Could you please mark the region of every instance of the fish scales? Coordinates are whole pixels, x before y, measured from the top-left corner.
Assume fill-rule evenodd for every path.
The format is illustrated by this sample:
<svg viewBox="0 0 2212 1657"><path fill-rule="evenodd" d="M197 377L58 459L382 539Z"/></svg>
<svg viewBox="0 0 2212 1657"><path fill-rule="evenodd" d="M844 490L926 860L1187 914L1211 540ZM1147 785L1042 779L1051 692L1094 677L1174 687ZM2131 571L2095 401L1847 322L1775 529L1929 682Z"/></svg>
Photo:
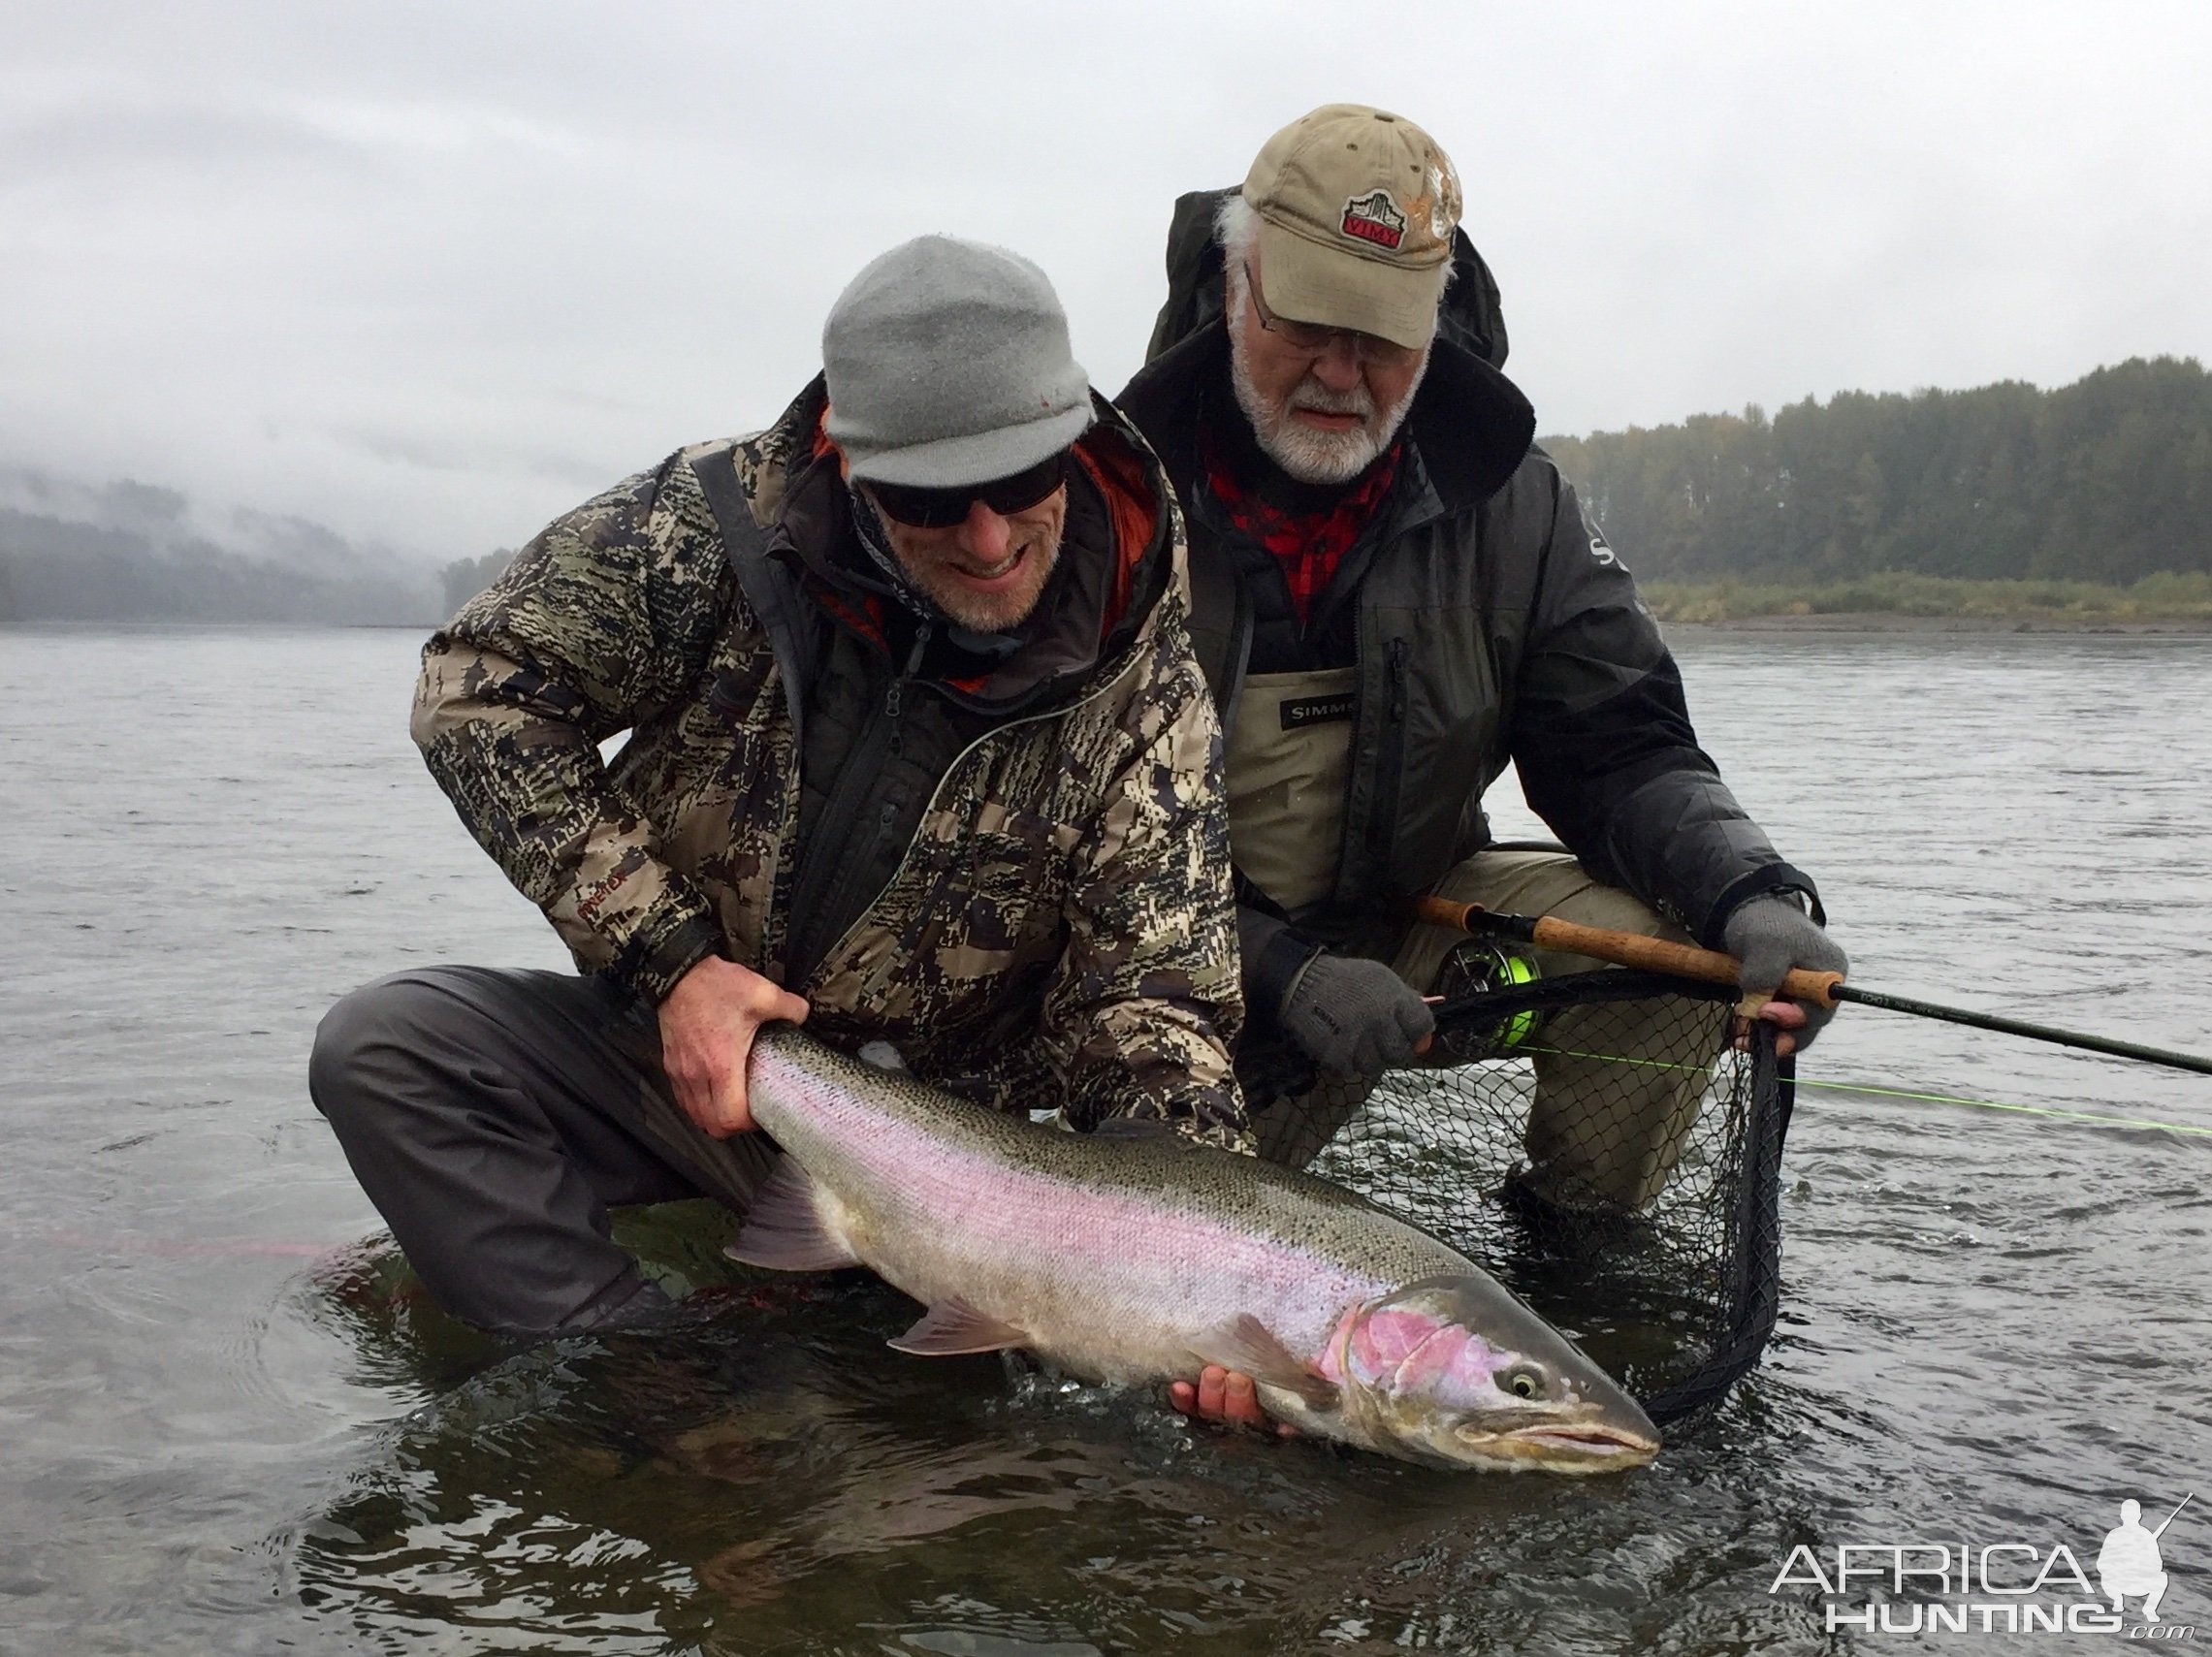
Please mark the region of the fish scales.
<svg viewBox="0 0 2212 1657"><path fill-rule="evenodd" d="M1260 1376L1268 1407L1312 1429L1420 1459L1464 1461L1400 1445L1373 1418L1379 1398L1412 1370L1453 1359L1459 1371L1433 1378L1487 1401L1491 1379L1533 1341L1553 1360L1571 1354L1570 1404L1625 1405L1626 1441L1651 1433L1632 1403L1564 1340L1457 1251L1328 1181L1159 1134L1073 1134L1000 1114L829 1050L786 1027L757 1036L749 1086L753 1116L809 1177L814 1222L834 1247L929 1306L968 1308L1064 1368L1106 1382L1137 1383L1194 1373L1198 1364L1252 1355L1234 1331L1264 1330L1261 1357L1295 1358L1299 1374ZM1513 1338L1495 1343L1430 1305L1394 1304L1412 1285L1464 1285ZM1345 1409L1322 1419L1284 1389L1346 1392Z"/></svg>
<svg viewBox="0 0 2212 1657"><path fill-rule="evenodd" d="M855 1255L897 1286L928 1302L956 1288L972 1305L1020 1303L1035 1351L1110 1381L1156 1375L1159 1337L1139 1355L1125 1351L1132 1333L1197 1335L1249 1311L1282 1336L1320 1345L1344 1305L1402 1282L1475 1268L1464 1257L1322 1180L1245 1158L1200 1157L1169 1135L1078 1135L1046 1131L849 1060L846 1075L778 1058L754 1065L753 1108L762 1125L837 1198ZM1110 1319L1116 1344L1103 1348L1090 1334ZM1172 1356L1188 1357L1190 1342L1177 1340Z"/></svg>

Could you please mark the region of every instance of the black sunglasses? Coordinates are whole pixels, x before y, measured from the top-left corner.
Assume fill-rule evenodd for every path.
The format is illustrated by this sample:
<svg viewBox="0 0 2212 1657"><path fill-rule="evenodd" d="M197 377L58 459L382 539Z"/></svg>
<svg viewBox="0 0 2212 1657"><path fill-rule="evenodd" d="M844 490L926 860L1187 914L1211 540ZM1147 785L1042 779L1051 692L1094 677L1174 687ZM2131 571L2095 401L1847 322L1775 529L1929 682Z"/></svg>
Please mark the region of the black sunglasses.
<svg viewBox="0 0 2212 1657"><path fill-rule="evenodd" d="M1035 507L1062 486L1067 451L1063 451L1020 472L983 483L947 488L926 488L867 481L866 488L885 517L911 527L946 527L963 523L978 498L997 515L1008 516Z"/></svg>

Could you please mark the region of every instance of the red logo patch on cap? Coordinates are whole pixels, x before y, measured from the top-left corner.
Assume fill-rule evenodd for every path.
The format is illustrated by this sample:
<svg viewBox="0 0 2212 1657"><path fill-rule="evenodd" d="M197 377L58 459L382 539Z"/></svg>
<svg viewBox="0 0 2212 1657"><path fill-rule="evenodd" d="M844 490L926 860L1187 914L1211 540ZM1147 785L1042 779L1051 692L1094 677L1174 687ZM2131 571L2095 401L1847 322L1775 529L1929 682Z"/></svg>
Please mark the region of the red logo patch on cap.
<svg viewBox="0 0 2212 1657"><path fill-rule="evenodd" d="M1386 190L1377 189L1365 195L1347 200L1340 228L1346 235L1391 250L1399 248L1408 221Z"/></svg>

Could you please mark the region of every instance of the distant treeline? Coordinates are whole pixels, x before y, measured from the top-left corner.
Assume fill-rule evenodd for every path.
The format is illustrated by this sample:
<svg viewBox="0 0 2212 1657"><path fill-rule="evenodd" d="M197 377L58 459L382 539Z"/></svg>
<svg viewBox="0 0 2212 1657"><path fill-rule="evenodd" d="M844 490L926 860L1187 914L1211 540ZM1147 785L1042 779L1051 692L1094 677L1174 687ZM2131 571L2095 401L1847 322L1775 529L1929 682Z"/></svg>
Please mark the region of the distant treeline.
<svg viewBox="0 0 2212 1657"><path fill-rule="evenodd" d="M2090 583L2129 593L2096 598L2111 614L2195 614L2200 591L2141 585L2149 576L2212 574L2212 378L2196 359L2130 359L2051 393L2015 381L1962 392L1843 393L1765 412L1694 416L1677 425L1544 440L1629 566L1646 582L1690 584L1668 600L1700 614L1820 611L1866 596L1917 614L1925 605L2084 608L2080 594L1963 593L1940 585L1865 587L1868 578L1897 575L1974 582ZM181 494L130 482L81 486L0 467L0 622L144 621L429 624L453 614L511 561L505 548L425 571L355 546L317 524L238 510L209 536Z"/></svg>
<svg viewBox="0 0 2212 1657"><path fill-rule="evenodd" d="M1992 622L2007 621L2066 628L2132 627L2140 624L2212 624L2212 572L2159 572L2128 585L2058 580L1955 579L1889 570L1843 582L1770 583L1739 578L1700 581L1657 579L1639 583L1641 597L1663 621L1726 622L1765 617L1875 616Z"/></svg>
<svg viewBox="0 0 2212 1657"><path fill-rule="evenodd" d="M2212 378L2196 359L2132 359L2048 393L2020 381L1959 392L1844 393L1765 413L1695 416L1678 425L1544 441L1640 580L1744 578L1770 583L1843 583L1889 571L1978 580L2073 580L2124 587L2160 572L2212 572Z"/></svg>
<svg viewBox="0 0 2212 1657"><path fill-rule="evenodd" d="M502 548L475 558L462 558L447 564L439 571L445 617L451 618L471 598L503 573L514 557L513 550Z"/></svg>

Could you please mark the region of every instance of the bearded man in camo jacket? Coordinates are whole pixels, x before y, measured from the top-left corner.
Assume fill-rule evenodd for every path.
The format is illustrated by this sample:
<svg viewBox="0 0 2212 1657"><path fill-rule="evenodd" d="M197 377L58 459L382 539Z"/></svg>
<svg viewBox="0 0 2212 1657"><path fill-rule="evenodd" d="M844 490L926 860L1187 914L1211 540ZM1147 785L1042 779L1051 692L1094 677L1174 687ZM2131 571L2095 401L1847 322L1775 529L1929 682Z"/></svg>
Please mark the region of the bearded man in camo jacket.
<svg viewBox="0 0 2212 1657"><path fill-rule="evenodd" d="M636 1321L664 1303L608 1233L607 1205L709 1195L741 1209L774 1160L747 1110L744 1065L756 1027L788 1018L843 1049L887 1040L921 1078L1003 1110L1058 1104L1078 1130L1114 1114L1159 1118L1197 1140L1248 1149L1248 1130L1227 1052L1241 1018L1216 723L1188 640L1180 519L1157 461L1071 358L1066 320L1042 272L1007 251L933 236L884 254L839 297L824 331L825 370L764 433L687 449L556 522L427 646L412 727L432 770L474 836L554 924L585 976L452 967L403 972L345 998L320 1028L309 1079L357 1174L439 1302L476 1324L521 1334ZM598 745L626 729L628 744L605 766Z"/></svg>

